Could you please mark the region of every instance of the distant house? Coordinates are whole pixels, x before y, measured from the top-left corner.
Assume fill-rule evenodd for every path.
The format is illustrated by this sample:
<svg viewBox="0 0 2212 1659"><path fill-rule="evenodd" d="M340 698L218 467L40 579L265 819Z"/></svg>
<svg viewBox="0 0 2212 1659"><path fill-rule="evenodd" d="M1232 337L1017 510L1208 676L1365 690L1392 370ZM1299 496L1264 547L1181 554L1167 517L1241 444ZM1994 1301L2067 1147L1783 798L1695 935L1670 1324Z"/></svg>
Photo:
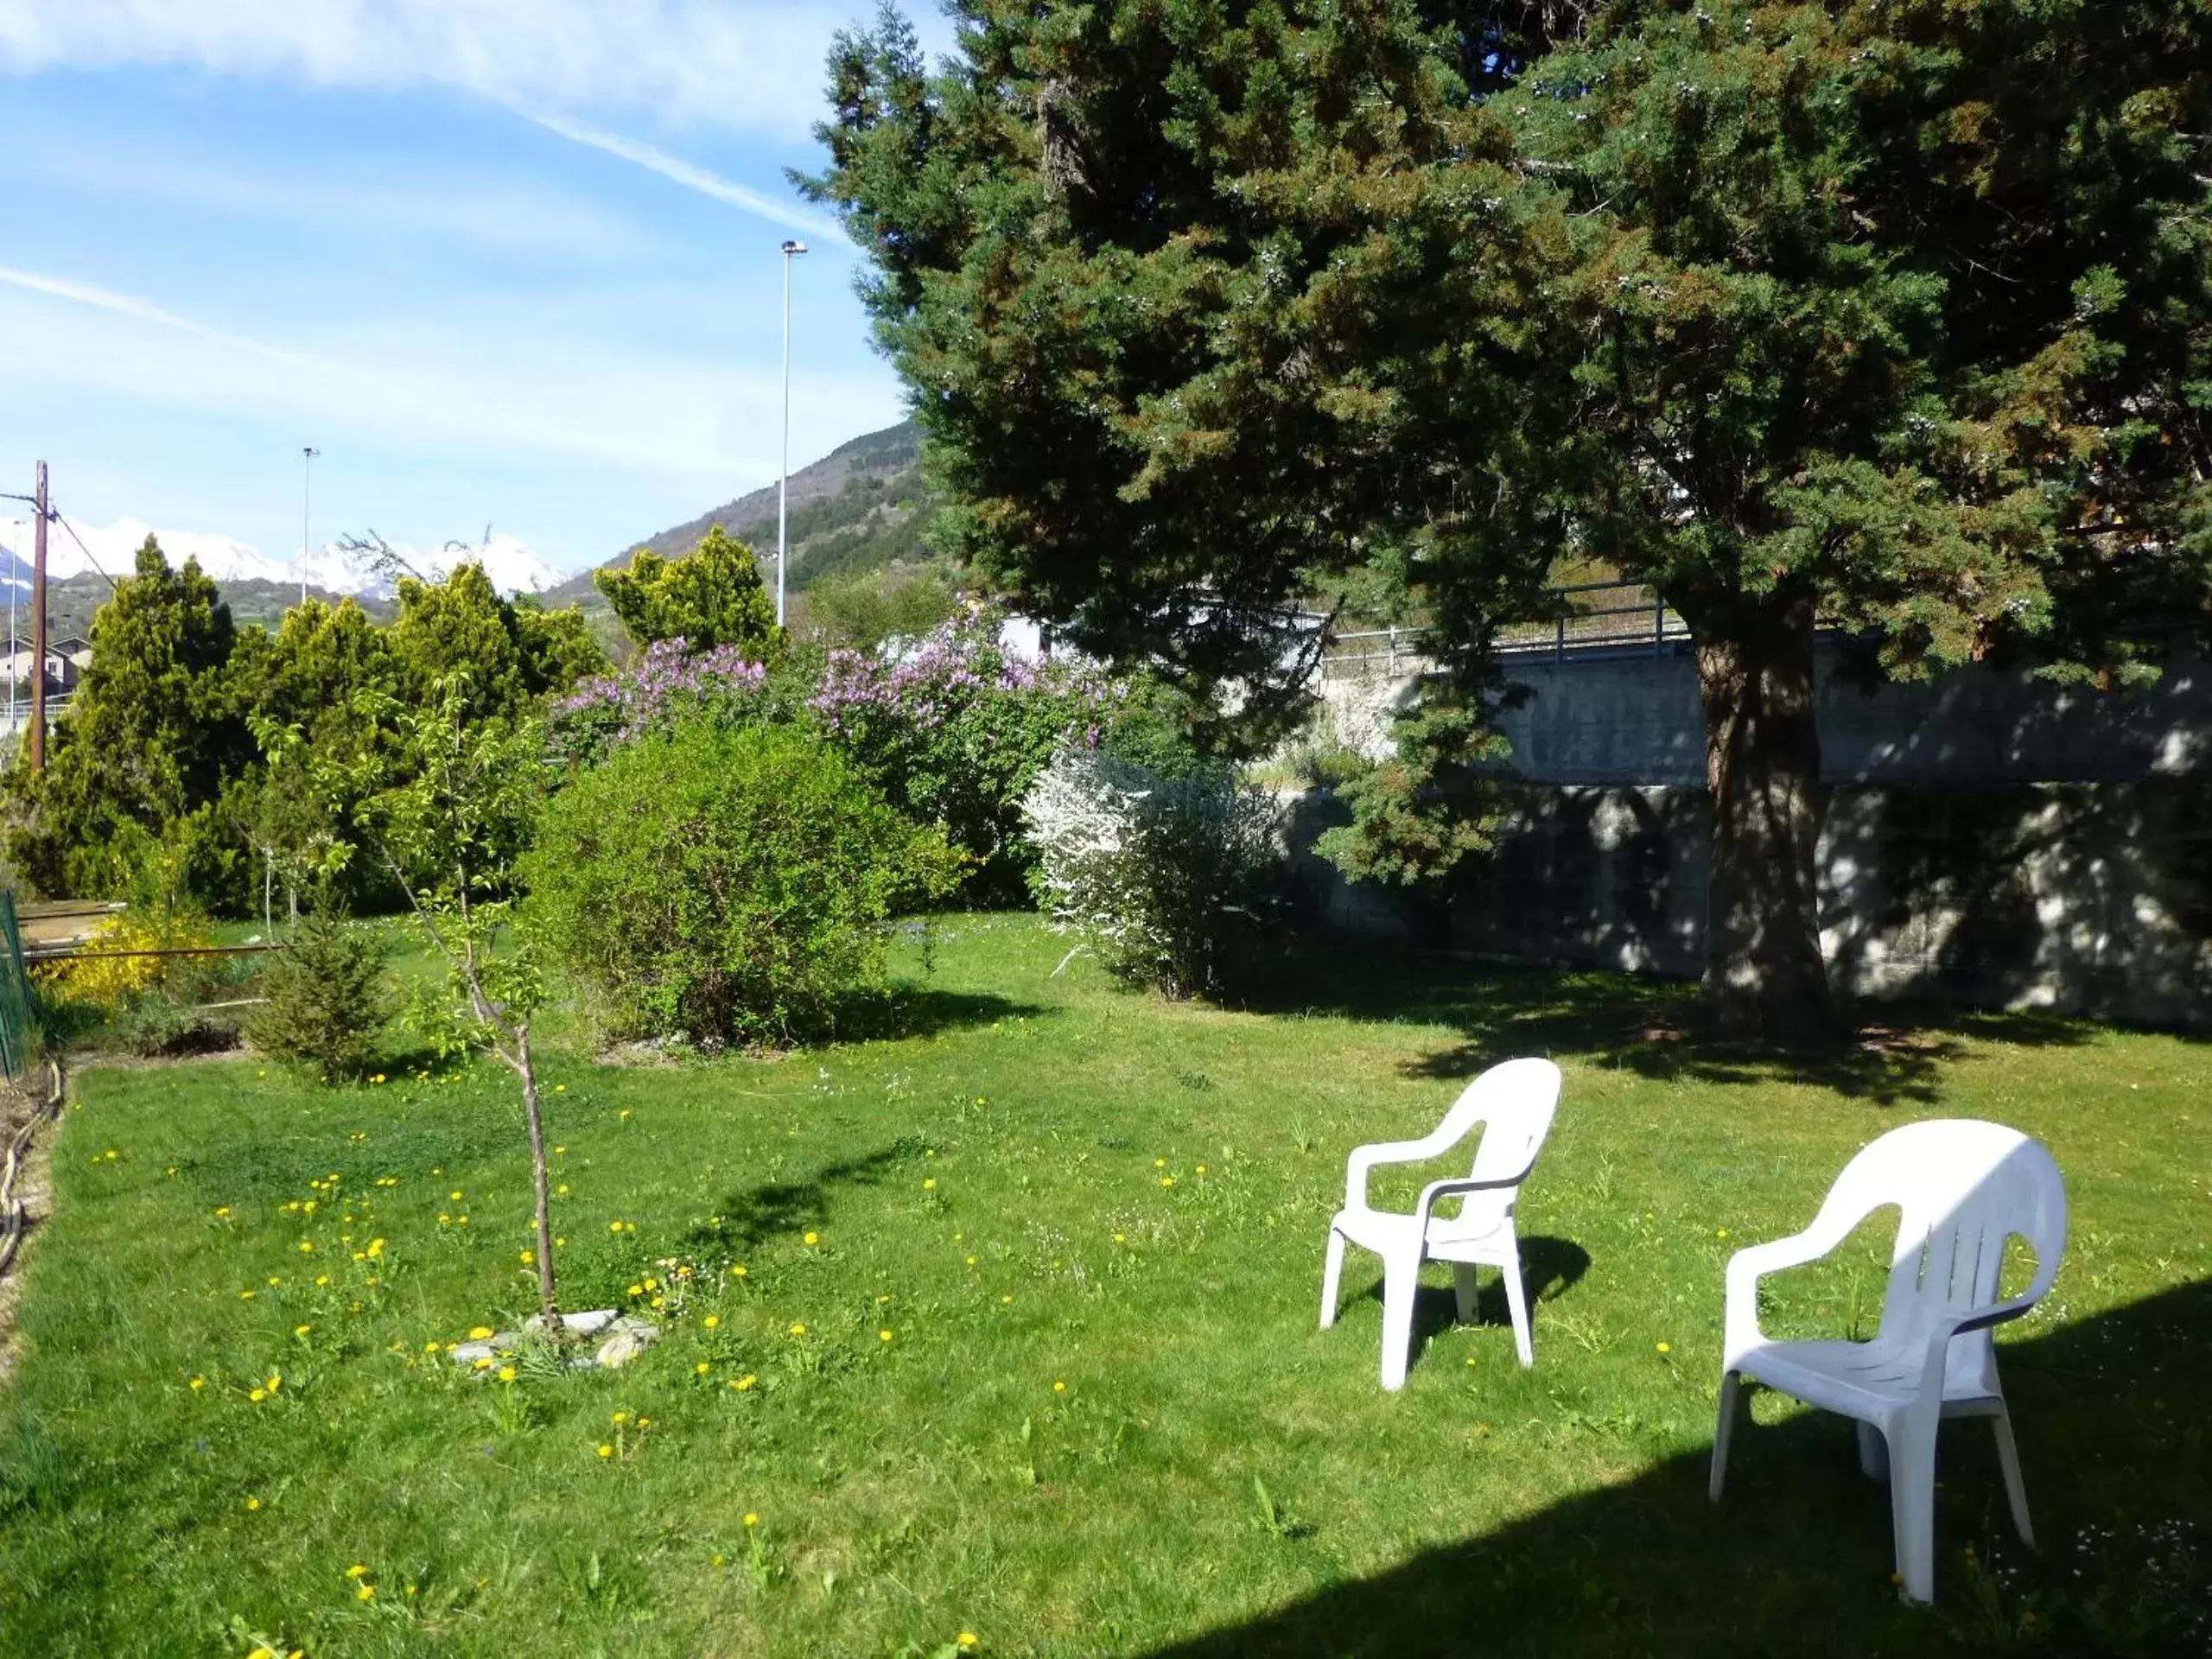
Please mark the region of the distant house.
<svg viewBox="0 0 2212 1659"><path fill-rule="evenodd" d="M89 667L92 653L92 643L84 637L73 635L49 642L49 649L64 656L80 671Z"/></svg>
<svg viewBox="0 0 2212 1659"><path fill-rule="evenodd" d="M73 690L81 677L83 660L89 658L90 645L80 639L48 640L46 656L46 688L49 695L65 695ZM35 658L32 640L23 636L9 639L4 652L0 652L0 675L16 688L17 697L29 697ZM73 645L82 651L83 658L74 657L67 648Z"/></svg>

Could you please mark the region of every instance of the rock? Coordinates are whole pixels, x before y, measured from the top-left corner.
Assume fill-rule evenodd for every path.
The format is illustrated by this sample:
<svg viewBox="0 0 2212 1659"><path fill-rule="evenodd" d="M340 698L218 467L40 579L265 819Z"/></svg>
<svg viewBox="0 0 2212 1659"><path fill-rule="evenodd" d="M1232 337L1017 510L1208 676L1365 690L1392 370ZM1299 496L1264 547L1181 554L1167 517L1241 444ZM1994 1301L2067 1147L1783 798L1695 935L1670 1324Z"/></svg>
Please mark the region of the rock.
<svg viewBox="0 0 2212 1659"><path fill-rule="evenodd" d="M579 1313L568 1313L562 1315L563 1332L582 1337L595 1336L619 1319L619 1310L608 1308ZM543 1315L534 1315L524 1323L523 1331L533 1334L542 1333L546 1329Z"/></svg>
<svg viewBox="0 0 2212 1659"><path fill-rule="evenodd" d="M603 1369L616 1369L635 1358L658 1333L658 1328L645 1321L627 1316L620 1316L611 1321L611 1334L594 1356L594 1363Z"/></svg>

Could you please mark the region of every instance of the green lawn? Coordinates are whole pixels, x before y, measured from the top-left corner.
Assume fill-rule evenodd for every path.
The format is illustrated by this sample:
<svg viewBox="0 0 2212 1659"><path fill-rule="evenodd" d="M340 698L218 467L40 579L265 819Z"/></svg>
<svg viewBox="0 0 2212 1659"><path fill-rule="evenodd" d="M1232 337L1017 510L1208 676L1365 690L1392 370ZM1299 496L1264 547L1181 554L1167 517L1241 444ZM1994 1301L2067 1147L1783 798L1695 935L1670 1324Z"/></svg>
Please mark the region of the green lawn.
<svg viewBox="0 0 2212 1659"><path fill-rule="evenodd" d="M971 1631L987 1654L1921 1653L1955 1646L2202 1652L2211 1455L2203 1423L2212 1356L2212 1052L2183 1039L2029 1020L1950 1019L1809 1073L1670 1041L1680 993L1624 982L1316 952L1231 1012L1122 995L1033 917L957 918L902 1007L907 1035L764 1061L614 1068L556 1047L545 1062L567 1306L663 1301L667 1335L623 1373L468 1376L431 1349L528 1312L526 1166L512 1090L492 1071L318 1092L246 1061L85 1071L56 1147L59 1217L35 1240L21 1320L24 1359L0 1407L0 1649L35 1655L245 1653L262 1638L315 1654L930 1655ZM1994 1116L2044 1138L2069 1176L2073 1248L2055 1296L2004 1347L2043 1557L2010 1542L1986 1429L1947 1437L1936 1610L1895 1604L1885 1492L1858 1477L1848 1426L1761 1397L1719 1510L1703 1499L1728 1254L1802 1225L1849 1153L1888 1126L1932 1114ZM1493 1287L1483 1325L1457 1327L1437 1269L1407 1390L1378 1390L1374 1260L1354 1254L1338 1326L1315 1329L1322 1243L1352 1144L1423 1131L1480 1065L1529 1051L1561 1059L1565 1100L1521 1217L1539 1301L1535 1371L1521 1372ZM1781 1281L1781 1321L1801 1330L1872 1324L1878 1244L1863 1233L1843 1264Z"/></svg>

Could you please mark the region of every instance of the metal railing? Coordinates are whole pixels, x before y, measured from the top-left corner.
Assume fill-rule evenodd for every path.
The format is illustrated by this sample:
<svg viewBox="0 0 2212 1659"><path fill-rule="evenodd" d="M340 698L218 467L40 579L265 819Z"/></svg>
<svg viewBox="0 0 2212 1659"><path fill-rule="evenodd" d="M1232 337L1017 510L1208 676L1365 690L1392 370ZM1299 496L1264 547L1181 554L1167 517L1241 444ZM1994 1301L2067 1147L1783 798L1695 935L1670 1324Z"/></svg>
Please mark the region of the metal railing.
<svg viewBox="0 0 2212 1659"><path fill-rule="evenodd" d="M1551 619L1506 625L1498 631L1493 647L1501 656L1522 657L1542 654L1560 658L1587 652L1647 651L1656 655L1691 637L1688 623L1646 583L1618 580L1565 586L1549 591L1556 607ZM1388 679L1425 669L1431 660L1418 643L1434 631L1429 624L1341 632L1332 635L1322 661L1323 677L1380 671Z"/></svg>

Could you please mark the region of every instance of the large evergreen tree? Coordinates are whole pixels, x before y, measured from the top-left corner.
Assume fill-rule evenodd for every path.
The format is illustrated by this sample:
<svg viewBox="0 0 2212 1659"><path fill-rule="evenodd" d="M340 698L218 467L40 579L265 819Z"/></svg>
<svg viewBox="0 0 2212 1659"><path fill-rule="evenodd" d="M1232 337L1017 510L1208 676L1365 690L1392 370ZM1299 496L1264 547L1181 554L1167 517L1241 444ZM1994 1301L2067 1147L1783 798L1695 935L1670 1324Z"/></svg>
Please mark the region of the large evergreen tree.
<svg viewBox="0 0 2212 1659"><path fill-rule="evenodd" d="M229 667L237 635L230 612L194 559L174 570L150 536L137 554L134 569L97 613L92 629L92 658L66 716L55 725L46 772L34 774L20 760L8 779L13 819L9 839L10 857L42 893L106 897L127 892L155 841L167 839L187 880L202 889L222 883L223 836L213 818L224 784L252 754L252 744Z"/></svg>
<svg viewBox="0 0 2212 1659"><path fill-rule="evenodd" d="M811 188L838 205L875 266L862 291L914 396L957 543L1088 646L1287 691L1297 680L1295 605L1351 571L1382 575L1433 607L1451 643L1449 696L1478 707L1495 626L1539 609L1547 569L1570 552L1651 582L1691 622L1705 699L1715 830L1708 984L1723 1030L1811 1043L1834 1032L1814 904L1819 755L1810 702L1814 634L1824 616L1878 635L1892 671L1910 674L2031 639L2054 662L2100 676L2136 671L2127 625L2145 607L2205 607L2212 375L2207 176L2212 174L2212 11L2202 0L1859 0L1821 5L1232 0L955 0L958 52L934 73L893 13L831 56L830 168ZM1446 709L1425 721L1421 762L1463 758L1475 729Z"/></svg>

